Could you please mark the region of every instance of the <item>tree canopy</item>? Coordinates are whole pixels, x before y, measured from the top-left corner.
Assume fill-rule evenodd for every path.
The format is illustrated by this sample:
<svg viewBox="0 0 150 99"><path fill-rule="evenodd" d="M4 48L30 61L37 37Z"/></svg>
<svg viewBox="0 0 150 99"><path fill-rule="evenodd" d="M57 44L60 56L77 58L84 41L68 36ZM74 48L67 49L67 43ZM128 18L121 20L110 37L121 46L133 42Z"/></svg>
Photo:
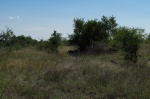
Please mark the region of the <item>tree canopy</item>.
<svg viewBox="0 0 150 99"><path fill-rule="evenodd" d="M74 19L74 34L72 35L70 35L70 40L69 40L71 44L77 45L81 51L85 51L87 49L85 48L89 46L93 43L91 42L102 41L107 41L111 35L112 35L115 30L117 26L117 24L114 16L108 17L104 16L100 19L102 20L96 20L98 19L93 20L89 20L86 22L85 23L84 19L78 18Z"/></svg>

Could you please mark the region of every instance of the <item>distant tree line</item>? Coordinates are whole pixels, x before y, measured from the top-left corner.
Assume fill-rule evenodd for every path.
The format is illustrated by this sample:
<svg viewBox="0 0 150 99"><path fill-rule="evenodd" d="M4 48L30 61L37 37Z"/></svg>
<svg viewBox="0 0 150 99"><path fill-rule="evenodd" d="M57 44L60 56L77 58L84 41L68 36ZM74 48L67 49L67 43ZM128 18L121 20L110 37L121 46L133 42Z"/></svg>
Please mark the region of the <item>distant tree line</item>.
<svg viewBox="0 0 150 99"><path fill-rule="evenodd" d="M15 48L22 47L27 47L36 45L37 41L37 40L31 38L30 36L26 37L24 35L18 36L14 35L13 31L10 29L8 27L6 31L2 31L0 34L0 47L17 47Z"/></svg>
<svg viewBox="0 0 150 99"><path fill-rule="evenodd" d="M85 21L83 18L76 18L73 20L74 24L73 23L74 29L74 33L71 35L69 35L69 39L67 40L63 38L62 39L61 33L57 33L55 30L54 32L48 40L42 40L38 41L34 39L33 39L29 36L27 37L23 35L19 36L14 35L13 31L11 29L7 28L6 31L2 31L0 34L0 47L7 47L22 48L35 46L38 50L45 50L51 53L57 53L58 51L58 47L62 45L73 45L78 46L78 48L75 52L85 53L91 45L92 46L97 46L97 44L103 42L112 49L116 49L122 51L124 54L124 59L129 62L137 62L137 58L138 56L137 54L140 47L141 42L144 42L149 43L150 41L150 35L145 36L144 31L144 29L136 28L132 28L121 26L123 27L119 27L117 21L116 23L115 17L111 16L111 17L102 16L102 17L99 21L98 19L90 20Z"/></svg>
<svg viewBox="0 0 150 99"><path fill-rule="evenodd" d="M27 37L23 35L19 36L14 35L13 31L9 28L7 28L6 31L2 31L0 34L0 48L8 48L13 49L11 48L15 49L29 47L33 47L33 46L37 48L39 50L45 50L49 52L58 52L58 48L62 43L62 41L64 45L66 43L66 39L64 39L62 38L60 33L57 33L55 30L54 32L51 36L47 41L42 40L38 41L34 39L33 39L29 36L27 36Z"/></svg>

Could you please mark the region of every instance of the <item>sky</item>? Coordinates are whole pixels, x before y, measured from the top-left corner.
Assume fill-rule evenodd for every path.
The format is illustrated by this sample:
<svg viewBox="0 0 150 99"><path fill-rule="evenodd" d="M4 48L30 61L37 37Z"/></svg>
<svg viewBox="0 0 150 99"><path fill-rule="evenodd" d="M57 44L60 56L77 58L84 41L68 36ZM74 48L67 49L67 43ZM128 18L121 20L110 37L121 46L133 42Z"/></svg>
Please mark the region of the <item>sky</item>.
<svg viewBox="0 0 150 99"><path fill-rule="evenodd" d="M116 20L120 27L121 26L125 26L130 27L141 28L145 29L145 33L150 33L150 0L0 0L0 31L5 31L7 26L8 27L13 30L14 34L18 36L21 35L27 36L31 36L33 39L42 40L40 39L48 40L55 29L58 33L62 33L63 38L64 37L68 37L68 35L73 33L73 22L74 18L83 18L86 20L84 21L89 20L96 19L100 20L103 15L108 17L112 16L116 17Z"/></svg>

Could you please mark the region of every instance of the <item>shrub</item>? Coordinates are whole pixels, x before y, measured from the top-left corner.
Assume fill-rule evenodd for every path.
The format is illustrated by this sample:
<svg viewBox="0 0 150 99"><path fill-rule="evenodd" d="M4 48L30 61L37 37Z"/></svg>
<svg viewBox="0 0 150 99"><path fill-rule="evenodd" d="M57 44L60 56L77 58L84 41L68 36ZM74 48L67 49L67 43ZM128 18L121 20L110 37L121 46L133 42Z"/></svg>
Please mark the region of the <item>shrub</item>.
<svg viewBox="0 0 150 99"><path fill-rule="evenodd" d="M91 45L93 42L102 41L107 41L109 37L110 37L117 25L117 24L114 17L106 18L108 17L103 16L99 22L97 19L93 20L89 20L86 22L85 23L84 19L78 19L80 18L74 19L74 34L69 36L69 41L72 45L76 45L78 46L80 51L85 51L87 47Z"/></svg>
<svg viewBox="0 0 150 99"><path fill-rule="evenodd" d="M37 48L40 50L45 50L49 52L58 52L58 47L60 46L62 38L61 39L61 34L56 32L55 30L54 32L51 36L48 41L44 41L42 40L38 43Z"/></svg>
<svg viewBox="0 0 150 99"><path fill-rule="evenodd" d="M50 37L49 41L50 45L52 51L57 52L58 50L59 45L60 47L61 41L61 34L56 32L55 30L54 32L51 36L53 37Z"/></svg>
<svg viewBox="0 0 150 99"><path fill-rule="evenodd" d="M135 28L137 29L133 28L121 27L116 31L116 34L114 36L114 42L115 46L123 50L125 54L124 55L125 60L127 60L129 62L135 62L133 63L137 62L137 53L140 46L140 42L142 41L143 33L144 31L141 29Z"/></svg>
<svg viewBox="0 0 150 99"><path fill-rule="evenodd" d="M15 36L12 30L8 28L7 29L6 31L2 31L0 34L0 46L3 47L7 47L11 49L12 47L16 49L17 48L21 48L26 47L33 46L37 44L37 40L32 39L30 36L26 37L23 35L19 36Z"/></svg>
<svg viewBox="0 0 150 99"><path fill-rule="evenodd" d="M40 40L37 45L37 49L40 50L50 50L50 45L48 41L46 41Z"/></svg>
<svg viewBox="0 0 150 99"><path fill-rule="evenodd" d="M0 34L0 44L2 47L11 46L11 38L15 36L13 33L14 32L10 29L8 27L6 31L2 31Z"/></svg>

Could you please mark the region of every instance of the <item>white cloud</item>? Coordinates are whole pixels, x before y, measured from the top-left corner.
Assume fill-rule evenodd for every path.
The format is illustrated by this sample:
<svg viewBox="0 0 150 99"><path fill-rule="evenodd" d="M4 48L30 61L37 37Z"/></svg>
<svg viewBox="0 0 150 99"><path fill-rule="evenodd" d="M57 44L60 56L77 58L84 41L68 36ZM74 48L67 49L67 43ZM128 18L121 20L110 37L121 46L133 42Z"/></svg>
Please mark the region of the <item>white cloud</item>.
<svg viewBox="0 0 150 99"><path fill-rule="evenodd" d="M20 17L20 16L16 16L16 17L19 21Z"/></svg>
<svg viewBox="0 0 150 99"><path fill-rule="evenodd" d="M10 15L9 19L12 20L16 19L14 18L16 17L11 17Z"/></svg>
<svg viewBox="0 0 150 99"><path fill-rule="evenodd" d="M17 16L13 17L11 16L7 19L12 20L17 20L21 21L23 20L19 17L21 16Z"/></svg>

